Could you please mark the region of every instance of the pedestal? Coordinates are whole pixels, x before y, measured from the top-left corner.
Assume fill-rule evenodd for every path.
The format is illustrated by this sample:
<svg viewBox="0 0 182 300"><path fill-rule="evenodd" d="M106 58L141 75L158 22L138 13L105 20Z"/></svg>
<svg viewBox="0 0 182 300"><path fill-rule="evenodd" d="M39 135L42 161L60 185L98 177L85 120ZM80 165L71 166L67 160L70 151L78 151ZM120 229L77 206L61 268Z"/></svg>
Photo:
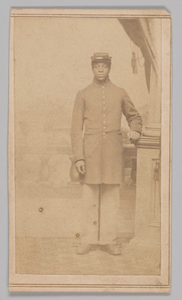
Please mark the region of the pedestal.
<svg viewBox="0 0 182 300"><path fill-rule="evenodd" d="M160 226L160 192L159 188L160 158L160 152L159 148L160 142L159 137L155 137L143 136L140 141L137 147L137 179L136 200L135 238L146 238L148 239L154 238L155 234L153 231L156 231L156 235L159 230L151 229L151 227L158 227L153 225L156 221Z"/></svg>
<svg viewBox="0 0 182 300"><path fill-rule="evenodd" d="M139 261L146 261L149 269L149 274L153 270L157 275L160 271L160 201L160 138L157 127L153 131L149 125L148 136L147 133L147 129L140 139L137 145L137 171L136 194L135 226L135 237L130 242L124 251L124 255L126 255L136 262Z"/></svg>

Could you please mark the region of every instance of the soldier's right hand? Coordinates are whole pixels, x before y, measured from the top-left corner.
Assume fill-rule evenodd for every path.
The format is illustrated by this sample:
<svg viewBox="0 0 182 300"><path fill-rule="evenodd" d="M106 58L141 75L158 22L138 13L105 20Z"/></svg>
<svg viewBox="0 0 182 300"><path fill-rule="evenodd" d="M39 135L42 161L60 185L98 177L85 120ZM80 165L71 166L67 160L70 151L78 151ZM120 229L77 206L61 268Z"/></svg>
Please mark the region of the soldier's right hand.
<svg viewBox="0 0 182 300"><path fill-rule="evenodd" d="M80 160L75 163L75 164L77 172L83 174L84 175L86 171L85 166L85 161L84 160Z"/></svg>

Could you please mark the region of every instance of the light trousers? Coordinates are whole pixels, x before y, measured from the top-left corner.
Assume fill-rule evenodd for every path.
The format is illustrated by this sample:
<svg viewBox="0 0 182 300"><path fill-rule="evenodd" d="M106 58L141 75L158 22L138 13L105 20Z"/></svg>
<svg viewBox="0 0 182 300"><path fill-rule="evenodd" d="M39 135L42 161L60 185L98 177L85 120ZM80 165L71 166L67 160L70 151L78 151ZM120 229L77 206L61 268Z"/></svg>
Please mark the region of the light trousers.
<svg viewBox="0 0 182 300"><path fill-rule="evenodd" d="M99 244L101 245L116 244L117 234L117 225L119 206L119 184L83 184L82 208L81 231L81 243L90 244Z"/></svg>

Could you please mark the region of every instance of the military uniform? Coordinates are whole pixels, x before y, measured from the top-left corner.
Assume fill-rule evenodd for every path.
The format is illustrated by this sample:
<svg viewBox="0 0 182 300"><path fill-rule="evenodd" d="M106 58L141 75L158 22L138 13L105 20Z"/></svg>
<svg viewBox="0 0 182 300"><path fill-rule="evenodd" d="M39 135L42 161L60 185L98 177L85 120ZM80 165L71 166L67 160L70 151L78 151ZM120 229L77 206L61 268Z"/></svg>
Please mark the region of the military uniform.
<svg viewBox="0 0 182 300"><path fill-rule="evenodd" d="M86 169L86 173L80 176L80 180L83 185L83 205L82 228L84 229L80 237L85 238L88 242L93 243L109 244L116 240L117 230L117 224L116 224L119 201L119 185L122 180L122 155L123 149L122 145L121 124L121 118L123 113L132 131L142 132L142 120L126 92L123 88L118 87L113 84L108 77L104 84L95 79L91 84L77 94L73 111L71 134L72 144L75 162L79 160L85 160ZM107 223L110 224L108 229Z"/></svg>

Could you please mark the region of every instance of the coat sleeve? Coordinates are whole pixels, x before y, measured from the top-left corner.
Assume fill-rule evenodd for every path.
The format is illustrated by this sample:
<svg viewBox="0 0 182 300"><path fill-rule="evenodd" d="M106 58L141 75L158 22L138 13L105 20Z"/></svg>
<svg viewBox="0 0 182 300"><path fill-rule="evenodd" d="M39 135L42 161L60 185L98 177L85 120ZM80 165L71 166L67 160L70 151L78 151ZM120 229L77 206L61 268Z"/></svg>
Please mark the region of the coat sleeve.
<svg viewBox="0 0 182 300"><path fill-rule="evenodd" d="M142 129L142 119L138 112L135 108L130 98L126 92L127 91L123 90L122 105L122 109L123 113L125 116L129 126L131 130L136 131L140 133L141 133Z"/></svg>
<svg viewBox="0 0 182 300"><path fill-rule="evenodd" d="M83 134L84 114L84 100L80 91L77 95L76 97L73 111L71 129L71 138L72 146L74 157L74 162L84 159L83 150Z"/></svg>

